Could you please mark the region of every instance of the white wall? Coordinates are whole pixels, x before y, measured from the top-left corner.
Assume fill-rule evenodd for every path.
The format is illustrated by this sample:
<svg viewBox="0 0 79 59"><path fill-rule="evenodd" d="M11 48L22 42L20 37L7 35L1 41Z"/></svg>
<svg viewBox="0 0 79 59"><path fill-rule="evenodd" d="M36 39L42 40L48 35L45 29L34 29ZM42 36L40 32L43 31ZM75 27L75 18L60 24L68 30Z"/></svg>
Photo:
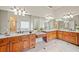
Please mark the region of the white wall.
<svg viewBox="0 0 79 59"><path fill-rule="evenodd" d="M0 33L1 31L1 18L0 20ZM0 19L1 17L1 11L0 13Z"/></svg>
<svg viewBox="0 0 79 59"><path fill-rule="evenodd" d="M0 33L4 33L8 31L8 12L6 11L0 10Z"/></svg>
<svg viewBox="0 0 79 59"><path fill-rule="evenodd" d="M77 16L74 16L73 20L75 20L75 22L78 26L79 24L79 15L75 15Z"/></svg>
<svg viewBox="0 0 79 59"><path fill-rule="evenodd" d="M29 30L32 29L33 29L37 27L41 28L45 26L43 26L44 24L45 19L43 17L33 16L27 15L25 16L16 16L17 18L16 23L17 21L16 25L17 24L16 28L17 26L17 31L20 31L20 26L21 26L20 22L23 21L28 21L32 23L30 25L34 26L32 27L34 28L30 27L29 26ZM8 22L10 18L10 16L14 16L15 15L11 12L5 11L0 11L0 31L1 33L8 32L9 32L9 22Z"/></svg>

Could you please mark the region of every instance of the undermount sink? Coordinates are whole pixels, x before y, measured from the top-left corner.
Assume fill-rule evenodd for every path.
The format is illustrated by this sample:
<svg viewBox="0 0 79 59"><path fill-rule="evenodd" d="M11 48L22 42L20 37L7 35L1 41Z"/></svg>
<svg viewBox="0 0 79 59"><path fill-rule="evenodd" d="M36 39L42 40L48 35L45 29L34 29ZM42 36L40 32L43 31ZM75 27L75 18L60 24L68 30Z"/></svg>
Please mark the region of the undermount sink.
<svg viewBox="0 0 79 59"><path fill-rule="evenodd" d="M6 36L10 36L10 34L3 34Z"/></svg>

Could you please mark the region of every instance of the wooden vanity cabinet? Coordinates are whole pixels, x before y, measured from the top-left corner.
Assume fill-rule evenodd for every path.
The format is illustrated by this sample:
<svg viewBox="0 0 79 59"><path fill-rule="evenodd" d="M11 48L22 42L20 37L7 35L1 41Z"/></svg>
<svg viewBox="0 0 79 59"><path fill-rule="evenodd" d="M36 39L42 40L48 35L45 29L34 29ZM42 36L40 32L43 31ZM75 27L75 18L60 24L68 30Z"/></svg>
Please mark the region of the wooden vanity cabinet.
<svg viewBox="0 0 79 59"><path fill-rule="evenodd" d="M53 39L56 39L57 38L57 34L56 33L58 32L54 31L50 31L52 32L47 32L47 41L49 41Z"/></svg>
<svg viewBox="0 0 79 59"><path fill-rule="evenodd" d="M30 40L29 35L24 35L22 36L23 46L23 50L28 50L30 47Z"/></svg>
<svg viewBox="0 0 79 59"><path fill-rule="evenodd" d="M6 39L8 38L2 38L4 39L0 39L0 52L9 52L9 40Z"/></svg>
<svg viewBox="0 0 79 59"><path fill-rule="evenodd" d="M63 31L58 31L57 35L58 33L57 38L59 39L63 39Z"/></svg>
<svg viewBox="0 0 79 59"><path fill-rule="evenodd" d="M53 31L52 33L53 39L57 39L57 31Z"/></svg>
<svg viewBox="0 0 79 59"><path fill-rule="evenodd" d="M31 34L29 35L30 43L30 48L34 48L36 44L36 35L35 34Z"/></svg>
<svg viewBox="0 0 79 59"><path fill-rule="evenodd" d="M18 52L22 51L22 47L21 46L22 42L16 42L18 43L13 43L11 47L11 51L9 52Z"/></svg>
<svg viewBox="0 0 79 59"><path fill-rule="evenodd" d="M77 45L79 45L79 33L77 33Z"/></svg>
<svg viewBox="0 0 79 59"><path fill-rule="evenodd" d="M74 44L77 44L77 33L73 32L70 32L70 41L68 41Z"/></svg>
<svg viewBox="0 0 79 59"><path fill-rule="evenodd" d="M19 52L23 50L23 43L21 37L22 36L18 36L14 37L8 38L10 41L10 52Z"/></svg>
<svg viewBox="0 0 79 59"><path fill-rule="evenodd" d="M53 36L52 32L48 32L47 35L47 41L49 41L53 39Z"/></svg>
<svg viewBox="0 0 79 59"><path fill-rule="evenodd" d="M64 40L71 43L79 45L78 44L78 38L76 37L78 37L77 34L78 33L72 32L63 32L63 40Z"/></svg>
<svg viewBox="0 0 79 59"><path fill-rule="evenodd" d="M70 33L68 32L63 32L63 40L70 42Z"/></svg>
<svg viewBox="0 0 79 59"><path fill-rule="evenodd" d="M36 43L36 35L34 34L31 34L27 35L17 36L11 37L0 39L0 52L19 52L25 50L27 50L31 48L35 47Z"/></svg>

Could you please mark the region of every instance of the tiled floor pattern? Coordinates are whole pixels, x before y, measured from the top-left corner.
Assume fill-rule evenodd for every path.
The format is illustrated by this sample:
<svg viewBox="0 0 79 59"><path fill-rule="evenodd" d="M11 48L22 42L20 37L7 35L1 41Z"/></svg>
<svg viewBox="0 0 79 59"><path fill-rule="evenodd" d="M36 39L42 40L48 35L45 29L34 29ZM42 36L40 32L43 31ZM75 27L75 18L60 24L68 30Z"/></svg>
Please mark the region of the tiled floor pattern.
<svg viewBox="0 0 79 59"><path fill-rule="evenodd" d="M74 45L70 43L57 39L54 39L46 44L44 43L46 42L41 41L43 42L38 42L35 48L33 48L25 52L79 52L79 46ZM45 48L47 49L44 49Z"/></svg>

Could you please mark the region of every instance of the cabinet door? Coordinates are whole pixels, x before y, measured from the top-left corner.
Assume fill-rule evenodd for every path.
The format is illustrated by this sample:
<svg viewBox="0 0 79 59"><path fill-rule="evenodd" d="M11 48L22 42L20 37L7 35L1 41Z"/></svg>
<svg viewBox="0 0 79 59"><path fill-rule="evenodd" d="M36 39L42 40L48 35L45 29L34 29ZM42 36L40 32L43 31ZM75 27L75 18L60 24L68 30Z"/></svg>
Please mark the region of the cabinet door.
<svg viewBox="0 0 79 59"><path fill-rule="evenodd" d="M60 39L64 39L62 37L62 34L58 34L58 38Z"/></svg>
<svg viewBox="0 0 79 59"><path fill-rule="evenodd" d="M79 45L79 33L77 33L77 45Z"/></svg>
<svg viewBox="0 0 79 59"><path fill-rule="evenodd" d="M9 52L9 44L4 44L6 45L1 45L0 48L0 52Z"/></svg>
<svg viewBox="0 0 79 59"><path fill-rule="evenodd" d="M30 48L34 48L36 44L36 38L32 38L34 37L30 38Z"/></svg>
<svg viewBox="0 0 79 59"><path fill-rule="evenodd" d="M52 31L47 33L47 37L48 41L54 39L56 39L57 38L56 31Z"/></svg>
<svg viewBox="0 0 79 59"><path fill-rule="evenodd" d="M31 48L35 47L36 41L36 36L34 34L30 34L32 35L29 35L30 39L30 48Z"/></svg>
<svg viewBox="0 0 79 59"><path fill-rule="evenodd" d="M53 35L52 32L48 32L50 33L47 33L47 39L48 41L53 39Z"/></svg>
<svg viewBox="0 0 79 59"><path fill-rule="evenodd" d="M57 37L57 31L53 31L52 34L53 32L52 36L53 34L53 39L56 39Z"/></svg>
<svg viewBox="0 0 79 59"><path fill-rule="evenodd" d="M69 34L70 37L69 42L74 43L72 44L77 44L77 34L73 32L70 32L70 36Z"/></svg>
<svg viewBox="0 0 79 59"><path fill-rule="evenodd" d="M22 42L18 42L16 43L12 43L10 46L10 51L13 52L18 52L22 51Z"/></svg>
<svg viewBox="0 0 79 59"><path fill-rule="evenodd" d="M23 46L24 51L25 50L29 49L29 45L30 45L29 41L24 41Z"/></svg>
<svg viewBox="0 0 79 59"><path fill-rule="evenodd" d="M4 39L0 39L0 52L9 52L9 40L6 38L2 38Z"/></svg>
<svg viewBox="0 0 79 59"><path fill-rule="evenodd" d="M71 37L70 40L71 43L76 44L77 44L77 37Z"/></svg>
<svg viewBox="0 0 79 59"><path fill-rule="evenodd" d="M63 35L63 40L70 42L70 37L71 37L69 32L64 32Z"/></svg>
<svg viewBox="0 0 79 59"><path fill-rule="evenodd" d="M23 50L25 50L29 49L30 45L30 44L29 40L30 42L29 35L24 35L22 36L23 46Z"/></svg>
<svg viewBox="0 0 79 59"><path fill-rule="evenodd" d="M52 35L52 39L56 39L57 37L56 38L56 33L55 33L53 34Z"/></svg>
<svg viewBox="0 0 79 59"><path fill-rule="evenodd" d="M59 31L58 32L58 39L63 39L63 32Z"/></svg>

